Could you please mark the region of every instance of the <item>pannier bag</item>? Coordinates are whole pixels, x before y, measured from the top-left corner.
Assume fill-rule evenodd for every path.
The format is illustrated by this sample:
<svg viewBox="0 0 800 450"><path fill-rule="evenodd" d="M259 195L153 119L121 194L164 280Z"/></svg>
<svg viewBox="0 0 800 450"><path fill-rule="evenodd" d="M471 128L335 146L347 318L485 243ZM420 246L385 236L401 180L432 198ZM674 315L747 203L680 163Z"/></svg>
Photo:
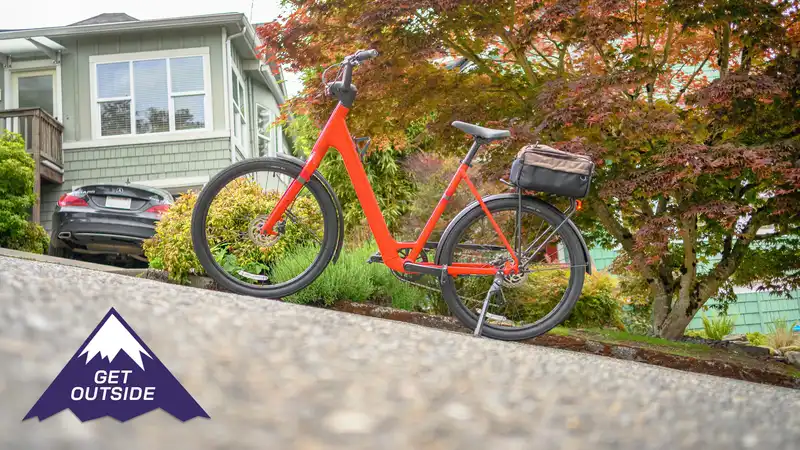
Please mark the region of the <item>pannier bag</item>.
<svg viewBox="0 0 800 450"><path fill-rule="evenodd" d="M591 159L585 156L571 154L543 145L538 144L524 146L518 153L516 159L511 166L510 181L522 189L535 191L575 198L583 198L588 194L594 169L594 164Z"/></svg>

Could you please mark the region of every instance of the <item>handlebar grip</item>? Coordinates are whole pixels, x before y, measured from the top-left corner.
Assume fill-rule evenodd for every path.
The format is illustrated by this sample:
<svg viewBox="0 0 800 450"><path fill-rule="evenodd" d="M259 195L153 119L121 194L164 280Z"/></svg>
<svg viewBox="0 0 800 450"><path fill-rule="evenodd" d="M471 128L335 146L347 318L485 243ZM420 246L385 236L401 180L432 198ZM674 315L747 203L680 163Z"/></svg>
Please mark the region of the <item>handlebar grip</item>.
<svg viewBox="0 0 800 450"><path fill-rule="evenodd" d="M378 56L377 50L371 49L369 50L357 51L353 57L354 60L360 62L374 58Z"/></svg>

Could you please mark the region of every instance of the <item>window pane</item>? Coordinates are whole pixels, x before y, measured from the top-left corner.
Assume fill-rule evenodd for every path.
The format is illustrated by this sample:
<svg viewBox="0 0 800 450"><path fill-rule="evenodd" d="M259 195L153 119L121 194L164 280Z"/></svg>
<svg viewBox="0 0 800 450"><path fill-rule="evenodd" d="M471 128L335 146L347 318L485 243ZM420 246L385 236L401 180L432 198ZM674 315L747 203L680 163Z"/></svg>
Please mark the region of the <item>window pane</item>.
<svg viewBox="0 0 800 450"><path fill-rule="evenodd" d="M172 91L174 93L197 91L204 91L204 85L203 57L195 56L197 57L174 58L170 60Z"/></svg>
<svg viewBox="0 0 800 450"><path fill-rule="evenodd" d="M232 77L232 85L233 99L234 103L238 105L239 103L239 98L238 79L234 71L231 73Z"/></svg>
<svg viewBox="0 0 800 450"><path fill-rule="evenodd" d="M26 76L18 78L18 107L23 108L36 107L41 108L52 115L54 114L53 101L53 75L41 75L39 76Z"/></svg>
<svg viewBox="0 0 800 450"><path fill-rule="evenodd" d="M121 62L119 63L97 64L97 79L98 99L108 98L125 97L130 96L130 75L128 62Z"/></svg>
<svg viewBox="0 0 800 450"><path fill-rule="evenodd" d="M268 156L269 152L269 141L263 137L259 136L258 140L259 152L259 156Z"/></svg>
<svg viewBox="0 0 800 450"><path fill-rule="evenodd" d="M110 136L131 134L130 100L119 101L105 102L99 104L100 110L101 132L101 136Z"/></svg>
<svg viewBox="0 0 800 450"><path fill-rule="evenodd" d="M136 130L137 134L165 132L169 131L168 87L167 87L166 59L160 60L134 61L134 95L136 107Z"/></svg>
<svg viewBox="0 0 800 450"><path fill-rule="evenodd" d="M270 111L262 106L258 105L257 108L258 114L257 121L257 125L258 133L263 136L269 138L269 130L272 119Z"/></svg>
<svg viewBox="0 0 800 450"><path fill-rule="evenodd" d="M205 99L205 95L197 95L193 96L184 96L174 97L175 119L176 130L196 129L205 127L204 105Z"/></svg>

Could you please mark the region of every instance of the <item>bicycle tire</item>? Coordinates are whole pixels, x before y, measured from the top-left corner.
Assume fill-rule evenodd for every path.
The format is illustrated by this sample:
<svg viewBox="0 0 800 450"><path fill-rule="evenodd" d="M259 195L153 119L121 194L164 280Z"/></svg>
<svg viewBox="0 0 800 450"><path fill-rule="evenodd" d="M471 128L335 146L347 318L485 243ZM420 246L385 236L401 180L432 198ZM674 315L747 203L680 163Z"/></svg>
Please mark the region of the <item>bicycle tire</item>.
<svg viewBox="0 0 800 450"><path fill-rule="evenodd" d="M323 218L324 230L320 252L310 266L290 283L284 283L270 287L271 285L256 287L238 282L227 274L214 258L207 238L206 221L212 203L219 191L231 181L245 174L261 170L280 170L294 178L300 174L300 168L279 158L267 157L240 161L218 172L200 192L192 215L191 230L192 244L196 255L206 273L223 288L235 293L257 297L279 299L297 292L306 287L321 275L332 259L336 250L339 224L335 205L330 193L321 182L312 178L305 185L319 204Z"/></svg>
<svg viewBox="0 0 800 450"><path fill-rule="evenodd" d="M561 300L540 322L520 327L501 327L488 324L483 325L482 335L499 340L516 341L530 339L545 333L560 324L568 318L580 295L584 283L585 269L570 270L570 278L568 286ZM445 231L436 255L436 264L448 265L453 263L453 255L460 238L472 223L484 217L484 212L476 202L459 214ZM452 277L446 276L441 279L441 293L451 313L467 328L474 329L477 324L477 315L472 313L459 297ZM550 204L533 197L525 196L522 200L522 207L526 212L530 212L551 224L558 224L565 219L564 215ZM558 231L575 266L585 266L587 262L578 236L572 227L564 225ZM518 198L516 194L502 194L484 199L489 212L516 210L518 205Z"/></svg>

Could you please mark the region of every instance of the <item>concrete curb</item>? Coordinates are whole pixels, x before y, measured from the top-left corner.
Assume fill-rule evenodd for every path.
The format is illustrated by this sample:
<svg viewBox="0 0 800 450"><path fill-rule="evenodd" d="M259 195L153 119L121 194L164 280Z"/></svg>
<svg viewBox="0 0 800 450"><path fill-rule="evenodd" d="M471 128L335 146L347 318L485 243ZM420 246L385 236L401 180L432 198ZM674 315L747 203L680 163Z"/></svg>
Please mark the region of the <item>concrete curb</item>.
<svg viewBox="0 0 800 450"><path fill-rule="evenodd" d="M46 263L63 265L97 271L132 276L137 276L148 269L128 269L106 265L77 260L63 258L14 250L4 248L0 248L0 256L22 259Z"/></svg>

